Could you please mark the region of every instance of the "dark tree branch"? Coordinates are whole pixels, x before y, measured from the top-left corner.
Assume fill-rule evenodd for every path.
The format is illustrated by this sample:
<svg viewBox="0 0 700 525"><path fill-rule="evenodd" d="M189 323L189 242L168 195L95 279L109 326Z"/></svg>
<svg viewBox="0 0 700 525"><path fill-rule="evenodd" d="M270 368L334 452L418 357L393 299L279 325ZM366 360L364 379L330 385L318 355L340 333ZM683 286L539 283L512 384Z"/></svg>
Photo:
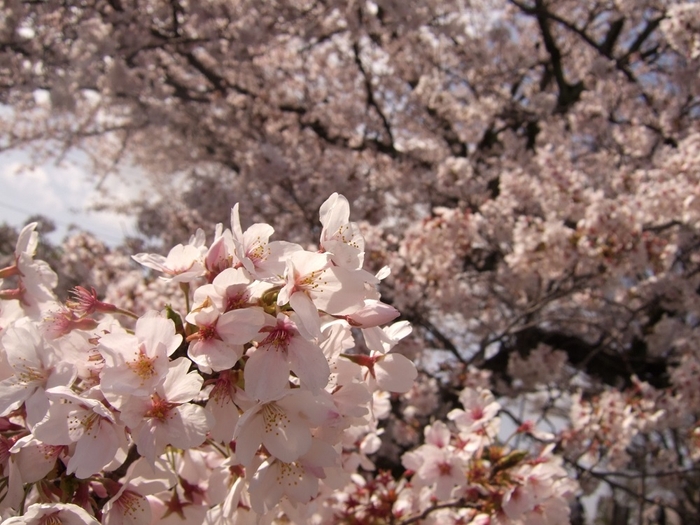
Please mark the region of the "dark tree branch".
<svg viewBox="0 0 700 525"><path fill-rule="evenodd" d="M464 364L468 364L452 341L446 336L430 321L421 314L415 311L405 317L413 324L421 326L440 344L442 348L453 354L457 360Z"/></svg>
<svg viewBox="0 0 700 525"><path fill-rule="evenodd" d="M365 69L360 56L360 51L358 42L354 42L353 45L354 61L363 77L366 94L367 106L373 108L382 122L383 127L389 141L389 145L393 150L394 139L390 123L388 119L379 105L374 95L371 78L367 71Z"/></svg>

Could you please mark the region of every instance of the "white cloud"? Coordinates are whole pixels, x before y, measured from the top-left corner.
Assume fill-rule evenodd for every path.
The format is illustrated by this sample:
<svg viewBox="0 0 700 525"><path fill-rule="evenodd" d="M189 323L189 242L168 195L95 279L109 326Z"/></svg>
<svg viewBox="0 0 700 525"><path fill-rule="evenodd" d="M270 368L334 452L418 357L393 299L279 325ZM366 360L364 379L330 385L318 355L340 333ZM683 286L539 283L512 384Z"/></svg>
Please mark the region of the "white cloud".
<svg viewBox="0 0 700 525"><path fill-rule="evenodd" d="M0 220L15 226L24 225L28 216L40 213L56 222L57 230L51 237L53 241L60 241L66 234L70 225L75 225L82 229L90 231L103 241L113 245L118 244L125 234L135 234L135 218L112 213L87 211L99 199L95 178L89 178L87 172L80 168L77 162L64 166L59 166L49 163L29 168L29 155L22 152L14 151L0 155ZM110 189L118 200L135 196L137 191L134 187L112 183Z"/></svg>

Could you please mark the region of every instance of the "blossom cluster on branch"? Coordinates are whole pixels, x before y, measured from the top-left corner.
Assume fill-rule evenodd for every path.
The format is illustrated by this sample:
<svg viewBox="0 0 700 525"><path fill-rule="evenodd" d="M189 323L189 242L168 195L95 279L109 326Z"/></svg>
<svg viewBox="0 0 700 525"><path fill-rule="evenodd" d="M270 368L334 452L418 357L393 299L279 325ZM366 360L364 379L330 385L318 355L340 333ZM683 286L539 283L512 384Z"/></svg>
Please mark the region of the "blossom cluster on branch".
<svg viewBox="0 0 700 525"><path fill-rule="evenodd" d="M217 350L223 342L238 347L232 384L263 401L248 380L276 363L269 390L277 390L285 373L314 398L331 391L336 365L327 359L330 382L318 388L326 369L302 366L295 353L299 342L309 341L327 352L328 323L347 324L359 350L341 348L336 363L363 372L371 390L373 427L351 424L341 432L342 466L363 471L327 498L331 475L319 482L319 499L330 516L392 522L542 519L532 512L521 518L496 511L522 478L509 474L550 453L579 485L569 519L577 525L593 520L609 525L700 523L700 395L700 82L700 3L681 0L433 0L396 1L240 0L95 0L16 0L0 5L0 150L35 147L36 160L90 158L98 187L105 179L127 185L132 172L147 186L143 195L121 203L110 193L102 204L136 218L141 247L111 249L85 233L75 233L48 258L60 281L27 288L47 297L81 283L100 302L140 314L170 308L181 343L167 361L188 357L204 380L200 394L177 405L205 409L231 357ZM450 430L449 446L459 449L459 423L447 415L463 406L464 390L492 392L500 406L501 434L478 451L455 454L488 469L516 450L531 452L514 466L480 478L471 469L467 489L453 477L434 478L412 453L431 443L441 420ZM279 238L311 250L311 254L274 243L269 256L286 261L274 270L259 261L237 218L205 246L201 236L167 253L199 227L210 233L238 201L244 223L270 222ZM342 307L359 304L359 284L381 291L381 301L401 311L403 322L369 328ZM295 270L313 279L324 256L332 270L325 273L353 291L347 304L288 282L284 276ZM348 197L357 223L336 234L315 213L334 190ZM52 323L56 334L69 321L78 332L111 316L138 338L148 323L109 311ZM405 366L398 354L414 362L419 372L408 393L388 395L378 383L395 380L391 370ZM228 311L224 287L244 289L241 301L259 301L264 321L250 305ZM289 322L296 326L284 364L272 350L275 331L288 333ZM3 329L21 292L10 275L3 293ZM170 277L157 280L130 265L132 252L159 252L138 259ZM367 240L363 266L350 241L332 246L338 238L355 239L358 228ZM235 329L237 315L264 327L249 339ZM219 252L243 261L237 272L219 271ZM179 271L196 258L197 281ZM96 353L121 355L114 339ZM0 241L1 257L10 256L15 242ZM526 497L527 506L559 507ZM254 458L272 458L266 444ZM240 416L250 408L234 398Z"/></svg>
<svg viewBox="0 0 700 525"><path fill-rule="evenodd" d="M381 444L379 421L388 417L387 394L411 391L418 372L413 362L393 348L412 331L407 321L392 322L400 312L381 301L375 287L388 271L374 275L363 270L364 241L356 224L350 221L348 201L334 193L320 208L321 236L316 252L286 241L270 241L272 227L259 223L242 230L237 205L232 209L231 228L217 227L213 242L207 247L203 230L165 256L141 253L134 260L163 274L161 278L178 283L187 303L185 311L151 309L140 315L99 299L95 290L77 286L64 304L55 298L56 275L46 263L34 258L37 245L36 222L21 231L12 264L0 272L9 283L1 291L0 472L0 508L7 524L80 523L128 524L169 523L242 523L292 518L293 522L355 523L439 521L450 517L475 523L532 523L531 515L550 516L544 523L563 523L568 518L568 500L576 488L548 447L534 457L498 444L498 404L487 389L466 387L459 396L463 408L449 412L450 427L439 419L425 429L425 443L403 455L404 472L395 480L387 471L375 477L359 475L358 469L375 470L369 457Z"/></svg>

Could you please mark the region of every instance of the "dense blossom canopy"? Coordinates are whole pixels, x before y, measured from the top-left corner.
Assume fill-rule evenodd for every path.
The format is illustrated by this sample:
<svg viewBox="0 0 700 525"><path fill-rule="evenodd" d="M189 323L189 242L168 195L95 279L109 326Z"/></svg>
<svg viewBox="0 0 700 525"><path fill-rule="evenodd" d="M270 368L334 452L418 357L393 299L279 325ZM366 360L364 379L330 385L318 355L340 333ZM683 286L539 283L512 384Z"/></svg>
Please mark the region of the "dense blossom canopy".
<svg viewBox="0 0 700 525"><path fill-rule="evenodd" d="M143 254L136 260L169 276L170 280L146 280L123 255L82 234L71 238L51 263L64 283L91 285L104 303L142 315L170 304L199 335L188 340L188 358L206 374L219 374L207 408L209 414L236 402L236 380L225 375L255 345L244 379L257 378L273 363L277 372L227 428L209 427L208 436L247 438L266 412L294 400L280 397L280 376L290 375L311 392L317 391L326 368L303 366L309 339L331 337L329 347L319 344L332 375L344 377L346 361L364 368L363 381L378 391L407 386L398 380L412 359L422 373L406 395L375 399L386 411L375 431L344 438L357 466L380 469L335 499L348 521L402 515L433 522L559 523L580 518L578 503L563 509L563 494L584 502L589 517L598 510L610 523L698 522L697 463L700 453L699 339L700 291L700 3L669 0L422 0L414 2L108 0L25 2L6 2L0 10L0 100L8 107L0 131L2 149L35 145L40 153L62 155L76 147L90 155L100 176L116 177L120 168L137 165L152 183L151 192L136 202L106 204L136 211L142 233L160 240L167 255ZM24 277L26 315L35 316L57 282L51 271L29 256L36 243L26 230L9 261ZM176 359L157 363L142 384L158 383L160 404L142 410L196 410L196 397L173 402L158 378L179 373ZM319 310L348 324L366 347L360 357L346 358L352 344L324 325ZM270 479L297 475L267 458L250 486L269 488ZM32 355L42 379L70 372L54 368L45 343L36 342ZM279 294L295 315L266 311L266 287L281 275ZM8 270L2 296L3 330L20 292ZM108 373L149 373L150 348ZM530 456L498 456L493 445L513 429L514 450L530 450ZM193 294L194 309L176 291L194 275L208 282ZM486 480L494 483L490 505L468 505L477 485L484 497ZM69 398L38 381L25 383L48 400ZM9 389L8 407L28 402L26 417L32 427L35 405ZM53 329L95 330L70 318L55 318ZM121 354L116 333L102 345L105 360ZM413 324L377 328L391 320L390 307ZM120 411L123 393L104 393L112 408ZM288 448L300 454L310 443L305 435ZM377 285L382 294L381 307L364 290ZM492 474L501 460L507 463L508 480ZM31 327L21 323L8 328L4 340ZM231 230L213 227L232 212ZM269 511L273 502L257 500L256 511ZM345 400L349 414L364 394ZM11 374L13 343L4 343ZM200 226L206 233L182 245ZM431 497L451 505L432 509ZM308 484L296 496L317 490ZM391 349L403 337L401 353Z"/></svg>

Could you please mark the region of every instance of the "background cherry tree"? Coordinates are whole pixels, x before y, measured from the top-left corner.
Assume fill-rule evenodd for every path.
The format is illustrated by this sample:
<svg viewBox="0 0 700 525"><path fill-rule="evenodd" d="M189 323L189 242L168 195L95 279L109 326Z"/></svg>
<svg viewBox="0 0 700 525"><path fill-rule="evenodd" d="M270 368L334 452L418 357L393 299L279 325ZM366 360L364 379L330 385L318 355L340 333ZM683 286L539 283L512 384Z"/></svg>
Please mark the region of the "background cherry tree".
<svg viewBox="0 0 700 525"><path fill-rule="evenodd" d="M104 204L136 214L146 243L134 249L110 249L86 235L75 236L53 254L63 283L93 285L102 299L139 313L162 306L177 290L160 280L147 280L125 255L138 251L171 250L202 226L210 235L238 200L244 223L270 222L281 239L317 247L322 231L317 210L334 191L346 196L365 242L365 269L374 274L387 263L393 272L380 285L383 300L398 309L414 329L401 346L423 371L410 393L394 397L381 426L381 448L366 445L378 474L355 498L360 506L412 470L414 486L426 485L442 500L460 485L446 488L422 465L460 437L489 434L453 411L475 402L464 389L490 389L497 398L501 427L514 429L513 445L536 455L550 445L571 479L578 480L577 498L596 493L600 513L611 523L663 523L667 520L697 521L700 359L697 352L700 278L700 84L700 9L695 2L530 0L378 2L291 1L267 2L104 1L5 3L0 16L0 99L7 108L2 125L2 149L33 146L38 156L61 157L76 148L93 158L97 182L136 165L153 181L150 193L134 202ZM436 508L423 519L440 519Z"/></svg>

